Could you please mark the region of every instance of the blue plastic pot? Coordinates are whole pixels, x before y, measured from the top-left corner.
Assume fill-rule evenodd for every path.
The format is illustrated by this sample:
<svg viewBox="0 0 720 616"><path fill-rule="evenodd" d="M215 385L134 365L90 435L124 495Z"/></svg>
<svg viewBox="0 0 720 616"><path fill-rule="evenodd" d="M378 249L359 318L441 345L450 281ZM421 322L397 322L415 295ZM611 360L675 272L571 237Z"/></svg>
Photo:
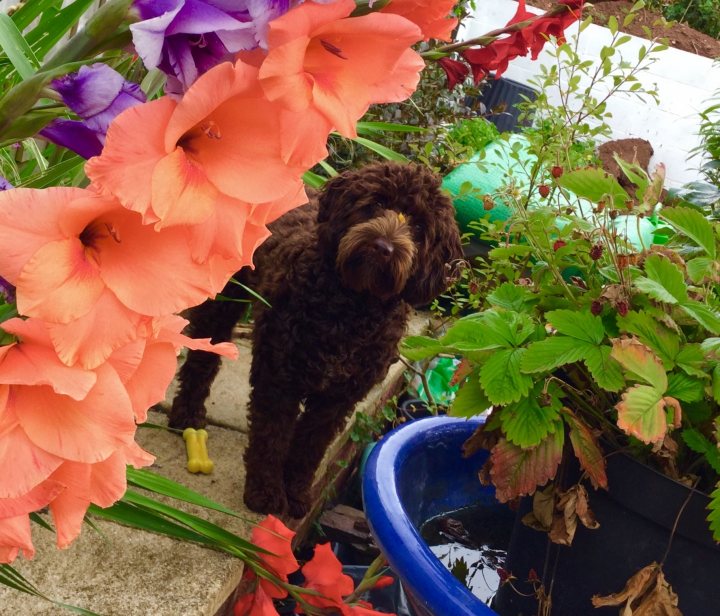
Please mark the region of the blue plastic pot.
<svg viewBox="0 0 720 616"><path fill-rule="evenodd" d="M476 504L501 507L494 498L494 488L481 486L477 474L489 454L485 450L466 460L461 457L461 446L482 421L442 417L431 417L410 422L392 431L381 440L369 456L363 478L363 497L366 516L375 540L409 595L418 616L490 616L496 614L454 577L433 554L418 532L424 522L436 516Z"/></svg>

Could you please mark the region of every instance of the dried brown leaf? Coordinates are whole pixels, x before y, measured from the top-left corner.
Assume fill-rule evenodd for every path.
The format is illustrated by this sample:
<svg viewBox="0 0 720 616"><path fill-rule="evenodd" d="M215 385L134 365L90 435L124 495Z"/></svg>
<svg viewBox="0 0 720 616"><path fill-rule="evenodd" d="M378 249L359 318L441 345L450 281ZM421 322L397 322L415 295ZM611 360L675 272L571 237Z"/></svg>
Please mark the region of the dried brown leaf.
<svg viewBox="0 0 720 616"><path fill-rule="evenodd" d="M523 524L541 532L548 532L551 527L553 519L555 497L554 494L554 486L552 484L543 490L537 490L533 496L533 510L524 516L522 519Z"/></svg>
<svg viewBox="0 0 720 616"><path fill-rule="evenodd" d="M621 592L605 596L593 596L592 601L594 607L617 606L625 604L621 612L622 616L683 616L678 607L678 598L665 578L659 563L654 562L639 571L628 580L625 587Z"/></svg>

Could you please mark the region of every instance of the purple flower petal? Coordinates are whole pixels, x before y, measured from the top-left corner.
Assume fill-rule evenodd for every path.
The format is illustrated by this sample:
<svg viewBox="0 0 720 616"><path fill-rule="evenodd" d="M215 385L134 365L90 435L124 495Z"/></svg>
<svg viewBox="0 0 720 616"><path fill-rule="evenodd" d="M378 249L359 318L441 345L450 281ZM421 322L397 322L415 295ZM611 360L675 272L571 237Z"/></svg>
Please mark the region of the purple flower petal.
<svg viewBox="0 0 720 616"><path fill-rule="evenodd" d="M165 0L158 2L147 0L135 0L135 6L144 20L130 26L136 51L148 69L159 68L169 76L165 92L181 94L202 74L219 63L232 59L232 55L239 51L253 49L260 45L264 46L268 22L287 11L293 3L289 0Z"/></svg>
<svg viewBox="0 0 720 616"><path fill-rule="evenodd" d="M0 191L5 191L14 188L14 186L5 178L1 176L0 177Z"/></svg>
<svg viewBox="0 0 720 616"><path fill-rule="evenodd" d="M45 138L56 144L69 149L75 152L84 158L88 159L101 153L103 146L101 140L96 132L88 127L84 122L64 119L55 119L39 132L40 135Z"/></svg>

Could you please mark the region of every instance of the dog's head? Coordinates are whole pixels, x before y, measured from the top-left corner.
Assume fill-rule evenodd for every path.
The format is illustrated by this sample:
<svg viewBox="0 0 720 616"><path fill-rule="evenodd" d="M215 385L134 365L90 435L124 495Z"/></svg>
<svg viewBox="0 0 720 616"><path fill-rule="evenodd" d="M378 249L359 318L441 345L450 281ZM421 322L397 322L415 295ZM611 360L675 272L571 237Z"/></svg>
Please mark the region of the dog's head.
<svg viewBox="0 0 720 616"><path fill-rule="evenodd" d="M360 169L346 172L328 182L319 197L318 231L321 244L326 253L334 256L337 269L344 284L355 291L370 293L382 299L400 297L412 305L426 304L447 288L451 263L462 256L460 240L451 199L441 191L439 176L421 165L392 163L370 164Z"/></svg>

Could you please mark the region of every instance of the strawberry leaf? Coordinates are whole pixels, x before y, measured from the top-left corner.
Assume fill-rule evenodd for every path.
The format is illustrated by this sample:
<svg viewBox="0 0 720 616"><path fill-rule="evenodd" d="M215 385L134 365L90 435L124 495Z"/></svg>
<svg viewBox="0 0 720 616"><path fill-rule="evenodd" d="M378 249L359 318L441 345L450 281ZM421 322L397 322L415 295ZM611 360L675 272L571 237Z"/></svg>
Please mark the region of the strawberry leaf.
<svg viewBox="0 0 720 616"><path fill-rule="evenodd" d="M504 433L509 441L525 449L536 446L544 439L558 429L562 429L562 425L558 426L560 403L556 398L551 400L549 405L541 407L538 401L538 396L532 395L505 407L501 412L500 416Z"/></svg>
<svg viewBox="0 0 720 616"><path fill-rule="evenodd" d="M542 486L555 476L561 459L564 441L564 433L563 429L558 429L534 449L523 449L503 439L493 449L491 453L491 477L496 489L496 498L501 502L506 502L523 495L531 494L538 486Z"/></svg>
<svg viewBox="0 0 720 616"><path fill-rule="evenodd" d="M617 339L613 340L611 356L623 366L633 380L640 380L646 382L661 394L666 391L668 383L666 373L662 363L649 348L635 338Z"/></svg>
<svg viewBox="0 0 720 616"><path fill-rule="evenodd" d="M683 429L681 434L684 441L690 449L697 453L702 454L716 473L720 474L720 451L717 446L713 443L699 431L693 428Z"/></svg>
<svg viewBox="0 0 720 616"><path fill-rule="evenodd" d="M479 370L475 370L464 383L457 392L452 404L449 414L456 417L464 417L468 418L480 414L492 406L480 383L479 376Z"/></svg>
<svg viewBox="0 0 720 616"><path fill-rule="evenodd" d="M646 312L640 312L630 311L626 316L617 318L617 323L622 331L636 335L642 343L649 347L661 360L666 369L670 370L674 367L675 359L680 349L679 337L668 328L661 324Z"/></svg>
<svg viewBox="0 0 720 616"><path fill-rule="evenodd" d="M679 267L666 258L656 254L652 254L645 260L644 267L646 276L635 279L634 283L638 289L648 294L651 298L661 302L673 304L682 304L688 301L687 287L682 272Z"/></svg>
<svg viewBox="0 0 720 616"><path fill-rule="evenodd" d="M601 487L607 490L608 484L606 470L606 462L598 444L589 427L575 416L569 409L564 409L563 416L569 428L569 437L575 454L579 461L582 468L588 475L595 490Z"/></svg>
<svg viewBox="0 0 720 616"><path fill-rule="evenodd" d="M526 373L533 373L551 370L563 365L574 363L582 359L595 348L592 344L567 336L556 335L530 344L522 359L521 370Z"/></svg>
<svg viewBox="0 0 720 616"><path fill-rule="evenodd" d="M665 411L666 402L663 398L663 392L653 387L645 385L635 385L623 393L621 401L615 407L618 412L618 426L627 433L646 443L657 443L662 441L667 431L667 423Z"/></svg>
<svg viewBox="0 0 720 616"><path fill-rule="evenodd" d="M709 523L713 537L716 542L720 542L720 483L718 483L715 490L711 493L711 501L708 507L710 512L706 519Z"/></svg>
<svg viewBox="0 0 720 616"><path fill-rule="evenodd" d="M664 220L668 221L673 228L691 239L694 243L702 248L710 258L714 259L716 255L715 235L711 224L702 213L691 208L683 207L676 207L672 208L666 208L661 212L661 216Z"/></svg>
<svg viewBox="0 0 720 616"><path fill-rule="evenodd" d="M605 330L601 319L588 311L584 312L580 312L573 310L555 310L547 313L547 320L560 333L570 337L596 345L601 344L605 337Z"/></svg>
<svg viewBox="0 0 720 616"><path fill-rule="evenodd" d="M608 391L612 392L616 392L624 387L625 381L622 372L621 365L611 357L611 347L605 345L598 347L594 347L585 356L583 361L599 386Z"/></svg>
<svg viewBox="0 0 720 616"><path fill-rule="evenodd" d="M521 358L526 351L525 347L517 349L502 349L497 351L490 356L481 368L480 373L480 382L491 403L495 405L502 405L517 401L528 394L533 384L533 379L529 376L521 373L520 368Z"/></svg>

